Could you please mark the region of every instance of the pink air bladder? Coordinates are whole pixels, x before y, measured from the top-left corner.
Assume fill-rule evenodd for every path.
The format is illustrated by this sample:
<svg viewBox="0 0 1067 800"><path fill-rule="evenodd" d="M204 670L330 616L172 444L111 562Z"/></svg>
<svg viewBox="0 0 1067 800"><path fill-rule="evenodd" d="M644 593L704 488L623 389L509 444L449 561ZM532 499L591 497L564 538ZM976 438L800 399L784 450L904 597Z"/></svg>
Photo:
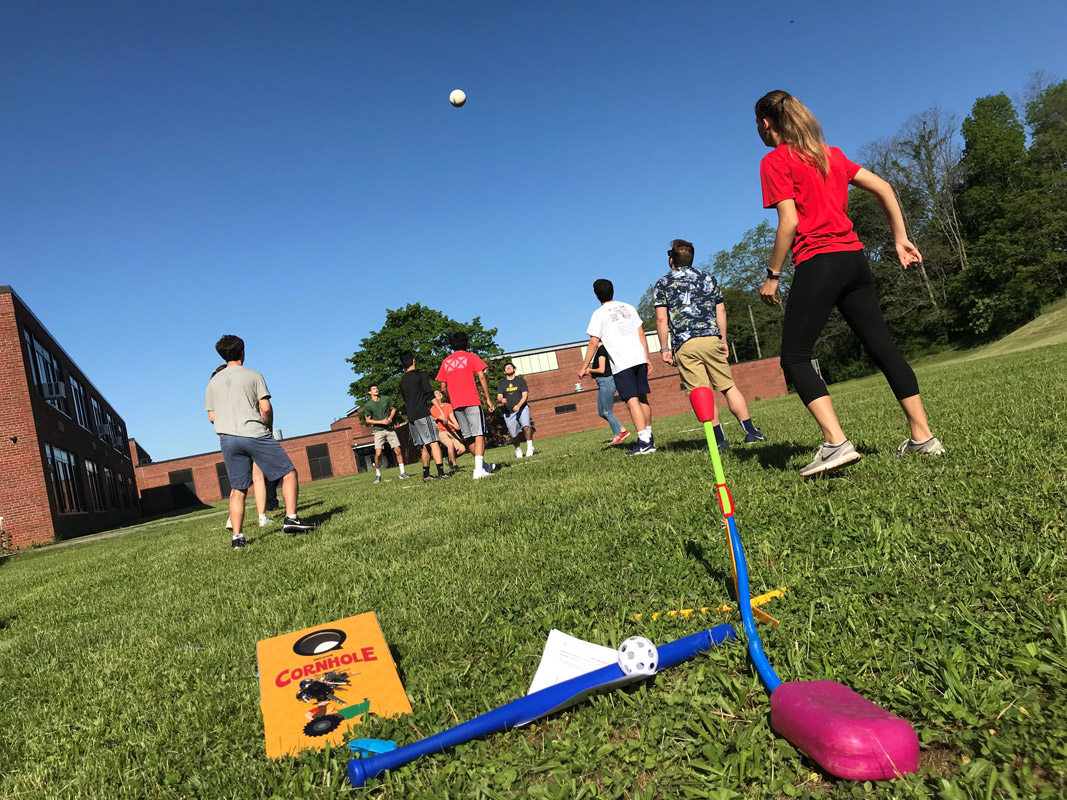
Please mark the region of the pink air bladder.
<svg viewBox="0 0 1067 800"><path fill-rule="evenodd" d="M774 690L770 699L772 728L806 753L829 773L850 780L883 780L897 778L916 771L919 765L919 742L915 731L907 721L883 709L842 684L831 681L784 682Z"/></svg>

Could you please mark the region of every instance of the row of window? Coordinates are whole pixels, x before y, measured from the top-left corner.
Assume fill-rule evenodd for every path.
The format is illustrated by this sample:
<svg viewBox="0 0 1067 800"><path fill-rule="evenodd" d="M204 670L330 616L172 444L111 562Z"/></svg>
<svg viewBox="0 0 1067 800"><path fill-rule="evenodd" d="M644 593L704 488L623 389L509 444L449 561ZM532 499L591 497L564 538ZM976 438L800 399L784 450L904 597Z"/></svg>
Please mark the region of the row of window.
<svg viewBox="0 0 1067 800"><path fill-rule="evenodd" d="M85 429L98 435L107 444L128 458L126 431L122 422L103 409L99 401L88 393L73 375L69 375L69 396L59 362L51 352L27 330L23 328L23 336L30 362L33 382L39 395L51 406L67 416L72 416Z"/></svg>
<svg viewBox="0 0 1067 800"><path fill-rule="evenodd" d="M46 460L52 484L56 511L61 514L75 513L91 511L98 512L116 509L130 509L137 507L137 493L133 480L126 475L106 467L101 467L89 459L83 459L61 448L46 444L45 449ZM79 461L84 462L84 471L79 469Z"/></svg>
<svg viewBox="0 0 1067 800"><path fill-rule="evenodd" d="M319 444L306 447L311 479L315 481L333 477L331 461L327 444ZM172 471L168 473L168 482L172 485L184 485L195 495L195 482L192 468ZM220 493L223 498L228 497L231 491L231 486L224 461L216 462L216 475L219 485Z"/></svg>

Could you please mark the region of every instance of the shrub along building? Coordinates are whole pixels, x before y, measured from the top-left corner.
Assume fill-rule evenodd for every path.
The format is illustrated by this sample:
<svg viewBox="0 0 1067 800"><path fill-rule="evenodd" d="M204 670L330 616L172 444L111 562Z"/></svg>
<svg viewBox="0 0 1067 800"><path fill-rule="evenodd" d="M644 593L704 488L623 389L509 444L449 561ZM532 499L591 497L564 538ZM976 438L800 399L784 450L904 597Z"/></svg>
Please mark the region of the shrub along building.
<svg viewBox="0 0 1067 800"><path fill-rule="evenodd" d="M0 286L0 487L0 525L5 549L18 549L117 527L139 517L140 511L124 421L10 286Z"/></svg>

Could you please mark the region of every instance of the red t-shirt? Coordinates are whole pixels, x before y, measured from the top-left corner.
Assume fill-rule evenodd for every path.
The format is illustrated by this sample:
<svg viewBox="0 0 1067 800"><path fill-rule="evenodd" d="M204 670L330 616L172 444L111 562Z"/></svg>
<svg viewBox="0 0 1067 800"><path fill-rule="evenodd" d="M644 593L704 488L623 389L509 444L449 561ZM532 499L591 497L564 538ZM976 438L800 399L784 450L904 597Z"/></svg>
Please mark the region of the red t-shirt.
<svg viewBox="0 0 1067 800"><path fill-rule="evenodd" d="M456 408L482 405L475 382L474 374L487 368L487 364L476 354L465 351L455 351L443 361L435 380L446 383L450 402Z"/></svg>
<svg viewBox="0 0 1067 800"><path fill-rule="evenodd" d="M847 216L849 184L861 167L852 162L837 147L828 147L829 170L825 178L814 165L807 163L785 143L779 145L762 159L760 169L764 207L769 208L784 200L794 199L798 215L798 226L792 247L793 263L797 265L817 254L842 251L862 250L863 246L854 231L852 222Z"/></svg>

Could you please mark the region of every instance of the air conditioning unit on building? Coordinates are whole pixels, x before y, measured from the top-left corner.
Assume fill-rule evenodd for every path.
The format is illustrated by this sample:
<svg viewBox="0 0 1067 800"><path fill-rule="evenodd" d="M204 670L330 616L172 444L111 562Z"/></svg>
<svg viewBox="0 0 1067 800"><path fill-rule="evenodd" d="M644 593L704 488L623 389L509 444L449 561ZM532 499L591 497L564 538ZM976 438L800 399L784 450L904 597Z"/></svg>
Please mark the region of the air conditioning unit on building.
<svg viewBox="0 0 1067 800"><path fill-rule="evenodd" d="M62 382L50 382L39 384L39 390L42 397L46 400L66 399L66 384Z"/></svg>

